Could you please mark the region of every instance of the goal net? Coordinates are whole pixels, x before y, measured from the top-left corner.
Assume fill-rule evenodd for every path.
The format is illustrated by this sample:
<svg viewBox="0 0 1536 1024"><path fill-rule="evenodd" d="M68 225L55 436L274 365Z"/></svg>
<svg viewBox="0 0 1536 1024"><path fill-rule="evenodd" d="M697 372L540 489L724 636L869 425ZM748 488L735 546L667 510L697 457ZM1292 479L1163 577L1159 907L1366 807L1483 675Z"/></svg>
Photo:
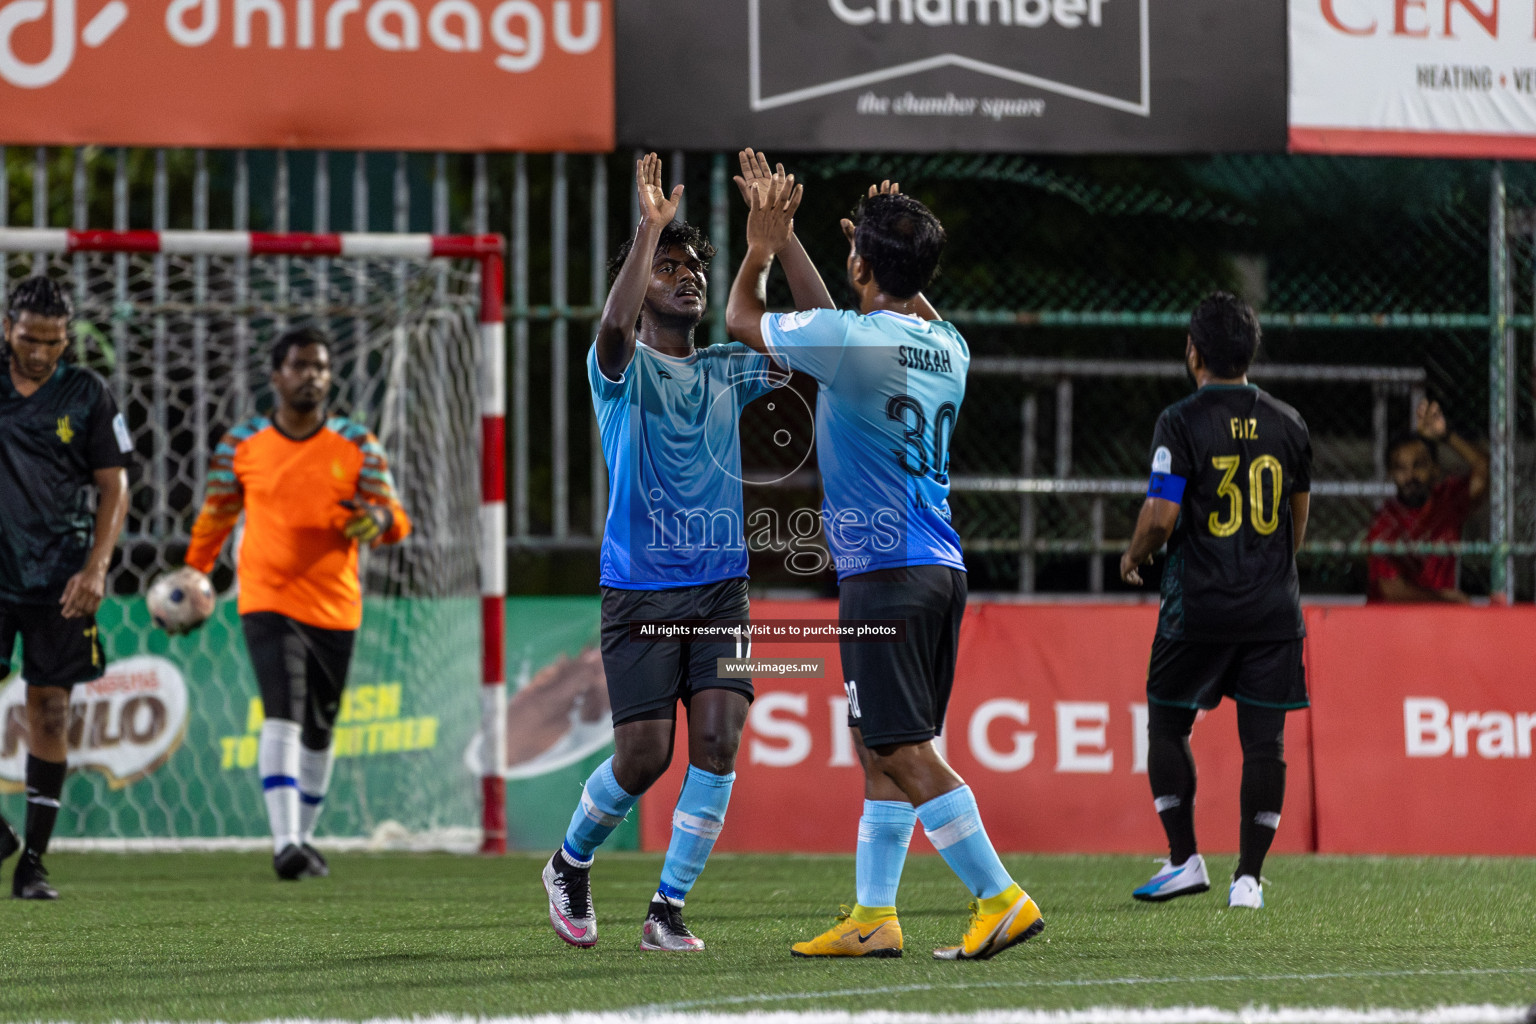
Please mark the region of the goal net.
<svg viewBox="0 0 1536 1024"><path fill-rule="evenodd" d="M482 661L482 628L500 630L499 615L482 615L481 583L498 592L499 560L484 574L479 563L501 540L482 545L482 348L490 355L489 378L500 380L500 352L491 348L482 300L482 278L495 277L485 294L500 294L500 241L496 236L444 239L421 236L264 236L230 232L96 233L0 231L6 291L24 276L43 272L63 282L76 301L69 360L99 372L109 384L133 436L129 515L98 622L110 662L103 680L74 688L69 727L70 773L56 834L60 845L235 844L268 836L255 762L262 712L235 608L237 531L212 576L221 599L215 618L189 636L170 638L152 627L142 598L154 576L181 563L204 491L210 455L223 432L248 416L270 412L270 342L290 325L315 324L333 337L331 414L364 423L381 441L414 530L402 543L363 554L365 612L335 733L335 772L318 831L321 841L475 847L482 838L481 724L496 712L477 682L500 682ZM0 690L0 794L7 816L19 821L26 749L23 683L14 678Z"/></svg>

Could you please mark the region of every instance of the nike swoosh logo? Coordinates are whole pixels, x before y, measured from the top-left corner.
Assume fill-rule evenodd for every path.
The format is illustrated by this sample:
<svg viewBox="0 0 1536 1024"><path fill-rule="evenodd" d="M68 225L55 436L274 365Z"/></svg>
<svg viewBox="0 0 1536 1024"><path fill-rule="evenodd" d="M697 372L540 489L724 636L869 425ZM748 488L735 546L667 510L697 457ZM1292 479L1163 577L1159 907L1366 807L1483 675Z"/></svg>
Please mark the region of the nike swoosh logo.
<svg viewBox="0 0 1536 1024"><path fill-rule="evenodd" d="M585 937L588 929L584 927L579 929L574 926L566 916L557 909L556 913L574 937L579 938Z"/></svg>
<svg viewBox="0 0 1536 1024"><path fill-rule="evenodd" d="M671 374L670 374L664 370L659 370L657 376L661 379L674 379Z"/></svg>
<svg viewBox="0 0 1536 1024"><path fill-rule="evenodd" d="M858 941L862 944L866 943L884 928L884 921L878 927L866 936L862 935L858 937Z"/></svg>

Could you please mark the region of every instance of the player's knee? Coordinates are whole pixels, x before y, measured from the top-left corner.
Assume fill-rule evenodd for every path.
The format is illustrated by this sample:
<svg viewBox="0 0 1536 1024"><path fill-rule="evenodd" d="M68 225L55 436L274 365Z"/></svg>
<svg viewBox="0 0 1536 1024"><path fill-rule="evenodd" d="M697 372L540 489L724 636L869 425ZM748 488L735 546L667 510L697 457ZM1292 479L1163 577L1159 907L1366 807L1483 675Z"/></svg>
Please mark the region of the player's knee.
<svg viewBox="0 0 1536 1024"><path fill-rule="evenodd" d="M1191 734L1196 713L1193 709L1174 708L1156 704L1151 704L1148 709L1148 734L1150 739L1159 740L1182 741Z"/></svg>
<svg viewBox="0 0 1536 1024"><path fill-rule="evenodd" d="M29 727L40 734L40 738L52 742L63 741L68 724L69 702L68 691L52 687L36 689L29 697Z"/></svg>
<svg viewBox="0 0 1536 1024"><path fill-rule="evenodd" d="M1246 738L1242 743L1243 758L1245 763L1251 763L1263 761L1277 762L1282 768L1285 764L1283 738L1258 739Z"/></svg>
<svg viewBox="0 0 1536 1024"><path fill-rule="evenodd" d="M740 733L724 729L710 728L690 736L690 763L715 774L724 775L733 771L740 744Z"/></svg>
<svg viewBox="0 0 1536 1024"><path fill-rule="evenodd" d="M637 795L646 791L664 774L670 763L671 750L616 751L613 763L614 779L622 789L629 793Z"/></svg>

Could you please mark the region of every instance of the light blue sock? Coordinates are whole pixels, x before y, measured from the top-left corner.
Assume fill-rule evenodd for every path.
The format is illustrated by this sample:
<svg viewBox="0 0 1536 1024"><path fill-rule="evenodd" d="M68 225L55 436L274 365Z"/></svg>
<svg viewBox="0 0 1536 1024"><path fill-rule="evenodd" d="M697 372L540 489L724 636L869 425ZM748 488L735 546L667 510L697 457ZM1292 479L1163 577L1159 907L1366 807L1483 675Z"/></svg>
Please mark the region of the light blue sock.
<svg viewBox="0 0 1536 1024"><path fill-rule="evenodd" d="M690 765L674 812L672 836L664 862L658 892L675 901L682 901L694 885L722 829L735 774L717 775Z"/></svg>
<svg viewBox="0 0 1536 1024"><path fill-rule="evenodd" d="M856 897L859 905L869 907L895 906L897 892L912 833L917 819L915 810L909 803L898 801L875 801L866 799L859 825L856 859Z"/></svg>
<svg viewBox="0 0 1536 1024"><path fill-rule="evenodd" d="M973 793L968 786L962 786L915 808L930 841L971 893L981 899L999 895L1013 883L986 834Z"/></svg>
<svg viewBox="0 0 1536 1024"><path fill-rule="evenodd" d="M580 803L573 815L565 837L563 847L568 858L580 866L590 863L595 851L624 819L630 809L639 798L621 788L614 777L611 756L597 768L585 783Z"/></svg>

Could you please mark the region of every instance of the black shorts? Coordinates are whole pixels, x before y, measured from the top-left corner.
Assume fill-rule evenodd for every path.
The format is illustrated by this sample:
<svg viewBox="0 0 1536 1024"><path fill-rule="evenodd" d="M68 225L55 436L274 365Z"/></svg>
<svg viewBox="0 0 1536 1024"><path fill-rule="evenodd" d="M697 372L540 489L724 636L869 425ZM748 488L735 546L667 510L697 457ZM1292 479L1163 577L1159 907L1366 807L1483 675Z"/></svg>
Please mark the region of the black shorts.
<svg viewBox="0 0 1536 1024"><path fill-rule="evenodd" d="M0 602L0 679L6 678L14 668L14 648L18 636L22 644L22 674L29 686L71 687L75 684L99 679L106 671L106 659L94 615L65 619L56 600L38 604Z"/></svg>
<svg viewBox="0 0 1536 1024"><path fill-rule="evenodd" d="M1149 702L1172 707L1214 709L1223 697L1254 706L1291 710L1310 706L1306 686L1303 639L1222 644L1173 640L1156 635L1152 646L1148 671L1147 692Z"/></svg>
<svg viewBox="0 0 1536 1024"><path fill-rule="evenodd" d="M266 717L296 721L302 726L301 741L308 749L317 750L329 747L331 729L337 716L355 642L355 631L326 629L302 623L276 612L251 612L240 616Z"/></svg>
<svg viewBox="0 0 1536 1024"><path fill-rule="evenodd" d="M642 622L672 623L687 620L726 625L747 625L750 615L747 580L739 578L704 585L661 590L635 590L601 587L601 641L603 662L614 726L632 721L675 717L675 704L681 699L686 708L694 692L707 689L733 689L752 701L754 692L749 679L722 678L717 675L717 659L750 656L750 639L717 641L645 640L631 638L630 624Z"/></svg>
<svg viewBox="0 0 1536 1024"><path fill-rule="evenodd" d="M839 616L843 621L859 619L903 620L906 638L898 642L840 641L840 651L849 707L848 725L859 728L866 747L927 742L941 733L955 674L961 624L967 597L967 573L940 564L871 571L844 579L840 585Z"/></svg>

